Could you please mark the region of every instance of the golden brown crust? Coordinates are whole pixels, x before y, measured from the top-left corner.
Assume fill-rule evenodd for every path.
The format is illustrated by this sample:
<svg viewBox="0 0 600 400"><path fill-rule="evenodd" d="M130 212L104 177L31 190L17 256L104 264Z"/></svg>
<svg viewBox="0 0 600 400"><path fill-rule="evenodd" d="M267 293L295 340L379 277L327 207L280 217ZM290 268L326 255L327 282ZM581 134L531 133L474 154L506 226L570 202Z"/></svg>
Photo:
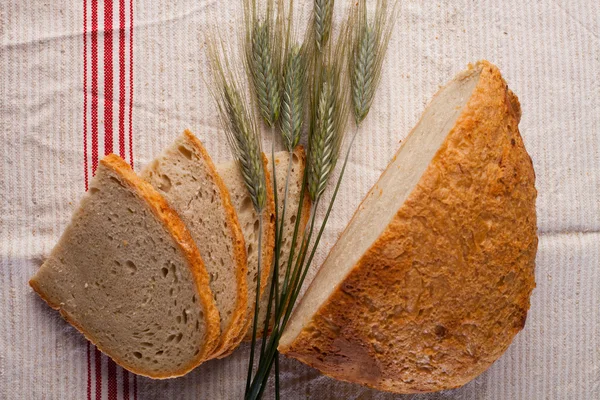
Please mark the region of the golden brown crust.
<svg viewBox="0 0 600 400"><path fill-rule="evenodd" d="M63 318L83 334L87 339L121 366L136 374L156 379L166 379L184 375L202 363L213 350L218 343L220 328L219 322L220 318L209 287L209 278L198 250L188 231L176 212L172 210L164 198L150 185L137 176L128 164L115 154L109 154L100 161L100 165L111 170L122 178L122 183L127 184L129 188L145 201L158 220L163 223L167 230L173 237L187 259L196 284L198 295L203 307L204 322L206 326L206 336L199 354L189 364L167 374L159 375L148 374L131 367L125 362L106 351L96 342L95 338L76 322L70 315L57 304L53 304L47 297L33 277L29 282L30 285L43 300L51 307L59 311Z"/></svg>
<svg viewBox="0 0 600 400"><path fill-rule="evenodd" d="M233 312L230 325L226 331L221 333L220 341L210 358L218 357L219 355L236 347L240 343L237 339L240 335L245 325L247 310L248 293L246 273L247 275L247 257L244 237L238 219L237 214L232 204L229 192L217 171L213 162L200 140L189 130L185 130L184 134L189 142L196 148L203 158L220 192L221 197L226 214L227 224L231 234L233 249L235 255L236 267L236 283L238 288L236 302L236 306Z"/></svg>
<svg viewBox="0 0 600 400"><path fill-rule="evenodd" d="M508 91L498 69L485 60L472 67L481 71L479 81L469 101L417 185L384 231L288 347L281 346L280 351L304 362L335 378L398 393L427 392L453 388L463 385L487 369L507 349L513 338L524 327L531 292L535 286L534 269L537 246L534 175L533 167L518 130L520 110L516 96Z"/></svg>

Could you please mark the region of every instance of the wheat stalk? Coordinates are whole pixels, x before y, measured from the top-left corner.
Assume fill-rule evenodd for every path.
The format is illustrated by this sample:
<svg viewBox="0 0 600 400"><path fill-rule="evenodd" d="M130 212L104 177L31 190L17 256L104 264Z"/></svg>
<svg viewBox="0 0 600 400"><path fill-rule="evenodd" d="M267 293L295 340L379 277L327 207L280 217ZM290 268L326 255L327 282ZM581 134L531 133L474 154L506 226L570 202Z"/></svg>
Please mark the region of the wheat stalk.
<svg viewBox="0 0 600 400"><path fill-rule="evenodd" d="M360 125L369 112L380 80L383 62L396 18L398 1L389 13L387 0L378 0L374 17L372 21L368 21L366 0L358 0L357 6L352 9L349 18L353 45L350 60L350 77L352 88L352 95L353 111L356 125Z"/></svg>

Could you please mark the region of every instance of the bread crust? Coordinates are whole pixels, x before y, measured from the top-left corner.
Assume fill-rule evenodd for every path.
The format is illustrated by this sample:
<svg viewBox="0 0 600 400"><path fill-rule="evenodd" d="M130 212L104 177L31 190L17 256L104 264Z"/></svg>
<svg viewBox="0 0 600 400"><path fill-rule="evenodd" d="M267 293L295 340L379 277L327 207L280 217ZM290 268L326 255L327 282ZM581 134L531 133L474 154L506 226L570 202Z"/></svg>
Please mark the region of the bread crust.
<svg viewBox="0 0 600 400"><path fill-rule="evenodd" d="M280 351L309 365L334 378L396 393L420 393L455 388L463 385L484 371L503 354L516 334L524 327L531 293L535 286L534 273L537 244L535 200L537 196L533 166L519 133L520 105L515 95L509 91L498 69L487 61L480 61L466 72L480 71L480 77L469 101L418 183L382 234L373 244L310 319L295 339L279 347Z"/></svg>
<svg viewBox="0 0 600 400"><path fill-rule="evenodd" d="M97 342L94 337L75 321L59 304L55 304L50 301L34 277L28 282L34 291L52 308L58 310L62 317L79 331L92 343L122 367L136 374L156 379L165 379L185 375L206 360L218 343L220 331L219 313L211 293L209 285L209 277L199 252L189 232L175 211L171 208L163 197L149 184L136 175L129 165L117 155L109 154L100 161L101 166L106 167L122 178L121 182L125 184L145 202L156 217L165 227L179 246L187 260L196 284L199 300L203 306L203 313L206 330L205 340L198 355L189 363L176 370L166 374L149 374L131 367L124 361L106 351Z"/></svg>
<svg viewBox="0 0 600 400"><path fill-rule="evenodd" d="M236 284L238 289L235 309L232 315L231 322L227 330L221 333L220 341L210 358L215 358L223 353L234 349L240 343L237 339L244 328L247 311L248 291L246 273L247 275L247 257L244 237L238 219L237 214L233 206L230 195L210 156L201 142L191 131L185 129L184 134L187 140L196 148L203 158L219 190L225 211L229 229L231 234L233 250L235 255L236 269Z"/></svg>

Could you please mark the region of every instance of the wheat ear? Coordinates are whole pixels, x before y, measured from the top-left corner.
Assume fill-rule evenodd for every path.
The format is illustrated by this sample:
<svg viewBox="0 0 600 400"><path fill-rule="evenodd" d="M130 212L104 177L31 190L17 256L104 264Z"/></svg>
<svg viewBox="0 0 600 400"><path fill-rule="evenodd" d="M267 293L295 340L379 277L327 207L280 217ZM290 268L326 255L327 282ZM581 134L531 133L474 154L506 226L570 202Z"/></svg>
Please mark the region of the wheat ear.
<svg viewBox="0 0 600 400"><path fill-rule="evenodd" d="M320 76L315 78L313 99L311 129L309 137L308 168L307 182L309 195L313 201L317 200L324 191L338 158L345 131L348 114L348 92L342 83L347 76L346 51L347 38L341 33L337 44L335 57L331 45L324 58Z"/></svg>
<svg viewBox="0 0 600 400"><path fill-rule="evenodd" d="M281 24L282 19L279 6L276 15L273 0L267 0L266 9L262 18L258 16L256 0L245 0L245 26L246 32L244 49L246 70L253 89L260 114L269 127L273 127L279 117L281 102L280 88L281 56L282 38L283 34Z"/></svg>
<svg viewBox="0 0 600 400"><path fill-rule="evenodd" d="M243 95L243 86L239 77L232 68L226 56L226 51L212 42L209 46L209 57L213 81L211 87L211 92L217 104L218 114L223 127L233 156L239 164L244 181L256 210L260 215L266 202L266 190L264 166L262 160L262 153L259 129L252 112L248 108Z"/></svg>
<svg viewBox="0 0 600 400"><path fill-rule="evenodd" d="M391 12L389 12L387 0L378 0L373 21L368 21L366 0L358 0L357 6L352 9L349 17L353 46L350 55L350 76L352 88L352 95L353 111L356 125L360 125L369 112L380 80L383 61L385 57L394 24L397 18L398 2L396 2Z"/></svg>
<svg viewBox="0 0 600 400"><path fill-rule="evenodd" d="M334 0L315 0L314 5L314 12L313 19L316 45L319 52L322 52L330 36L332 19L333 14Z"/></svg>

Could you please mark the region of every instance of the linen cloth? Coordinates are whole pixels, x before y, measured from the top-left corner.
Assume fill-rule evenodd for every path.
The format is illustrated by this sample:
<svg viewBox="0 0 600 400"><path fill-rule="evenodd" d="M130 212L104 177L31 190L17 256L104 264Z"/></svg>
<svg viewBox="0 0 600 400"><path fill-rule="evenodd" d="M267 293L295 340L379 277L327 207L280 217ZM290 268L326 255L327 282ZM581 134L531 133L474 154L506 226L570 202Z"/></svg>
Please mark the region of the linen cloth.
<svg viewBox="0 0 600 400"><path fill-rule="evenodd" d="M207 362L185 377L161 382L137 377L114 365L36 296L26 284L60 236L92 176L99 157L109 152L120 154L138 170L188 127L203 141L216 162L231 158L203 77L207 69L205 47L209 31L216 27L226 41L234 40L242 25L241 1L193 0L64 0L42 1L0 0L0 399L240 399L245 383L248 349L245 344L229 358ZM536 285L526 326L503 356L489 370L463 388L442 393L404 396L387 394L327 378L296 361L282 357L282 399L600 399L600 4L595 0L484 1L431 1L404 0L384 67L381 86L372 109L355 144L338 200L308 282L367 191L375 182L436 91L469 63L484 58L498 65L512 90L519 96L524 114L519 127L537 172L539 240L536 273ZM339 25L348 1L337 1L335 23ZM312 2L297 0L307 16Z"/></svg>

